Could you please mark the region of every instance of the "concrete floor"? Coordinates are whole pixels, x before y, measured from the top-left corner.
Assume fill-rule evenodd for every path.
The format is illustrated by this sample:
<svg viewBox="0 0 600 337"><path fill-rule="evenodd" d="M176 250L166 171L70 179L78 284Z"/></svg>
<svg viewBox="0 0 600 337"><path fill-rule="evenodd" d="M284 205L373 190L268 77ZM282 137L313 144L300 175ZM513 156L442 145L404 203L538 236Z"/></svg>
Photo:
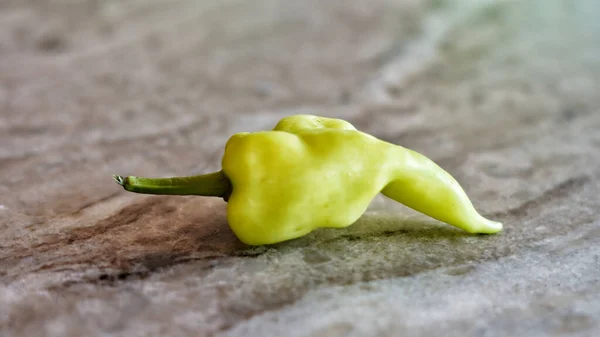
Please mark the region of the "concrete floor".
<svg viewBox="0 0 600 337"><path fill-rule="evenodd" d="M258 0L196 1L0 1L0 336L600 336L600 121L600 2L595 0L451 1L388 0L308 1ZM491 236L470 235L378 196L364 217L347 229L320 229L301 239L266 247L248 247L239 242L228 227L223 200L198 197L145 196L128 193L112 182L111 174L158 176L198 174L219 169L224 144L234 132L271 129L282 116L305 113L344 118L365 132L425 154L451 173L463 186L480 212L506 224L504 232Z"/></svg>

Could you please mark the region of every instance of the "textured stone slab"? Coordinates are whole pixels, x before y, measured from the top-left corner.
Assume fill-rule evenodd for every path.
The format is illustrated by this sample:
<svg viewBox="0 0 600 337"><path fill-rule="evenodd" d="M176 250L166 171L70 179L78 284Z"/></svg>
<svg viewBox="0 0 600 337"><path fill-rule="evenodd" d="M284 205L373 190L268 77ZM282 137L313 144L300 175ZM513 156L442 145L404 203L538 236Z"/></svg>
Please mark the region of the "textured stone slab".
<svg viewBox="0 0 600 337"><path fill-rule="evenodd" d="M592 0L457 1L173 1L77 2L0 2L0 336L423 336L594 336L600 333L600 74L600 3ZM113 173L157 176L193 174L217 169L225 141L234 132L271 128L280 117L297 112L345 118L366 132L426 154L457 177L482 213L504 222L506 230L495 236L472 236L378 197L364 217L348 229L315 231L305 238L266 247L246 247L237 240L227 226L224 202L206 198L143 196L126 193L110 180Z"/></svg>

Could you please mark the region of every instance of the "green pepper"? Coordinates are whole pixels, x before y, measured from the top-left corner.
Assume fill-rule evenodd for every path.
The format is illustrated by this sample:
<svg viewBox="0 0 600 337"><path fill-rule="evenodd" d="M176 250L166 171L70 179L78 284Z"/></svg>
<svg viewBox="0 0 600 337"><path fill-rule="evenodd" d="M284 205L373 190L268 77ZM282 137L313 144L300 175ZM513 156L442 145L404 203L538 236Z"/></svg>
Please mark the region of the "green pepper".
<svg viewBox="0 0 600 337"><path fill-rule="evenodd" d="M272 131L248 132L236 133L227 141L222 159L222 169L217 172L198 176L166 178L113 177L127 191L150 194L198 195L220 197L227 201L227 216L230 227L241 241L250 245L272 244L304 236L317 228L328 227L342 228L354 224L365 211L375 196L380 193L426 215L471 233L496 233L502 229L502 224L486 219L477 212L464 191L453 177L429 159L414 151L381 140L358 130L347 121L309 115L295 115L281 119Z"/></svg>

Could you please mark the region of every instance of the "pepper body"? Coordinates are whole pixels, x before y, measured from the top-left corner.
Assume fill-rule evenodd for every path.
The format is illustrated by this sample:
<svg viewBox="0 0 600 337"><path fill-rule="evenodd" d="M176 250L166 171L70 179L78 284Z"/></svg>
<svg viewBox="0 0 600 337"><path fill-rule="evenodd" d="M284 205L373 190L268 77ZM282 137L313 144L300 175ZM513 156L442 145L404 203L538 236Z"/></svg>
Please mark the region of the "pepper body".
<svg viewBox="0 0 600 337"><path fill-rule="evenodd" d="M365 211L375 196L380 193L413 209L471 233L494 233L503 229L501 224L484 218L475 209L464 191L453 177L432 161L419 153L378 139L356 129L347 121L308 115L296 115L284 118L270 131L234 134L227 142L222 159L222 173L231 184L227 198L227 216L230 227L241 241L250 245L272 244L300 237L320 227L345 227L354 223ZM188 181L182 180L184 184L196 184ZM127 179L123 185L127 188Z"/></svg>
<svg viewBox="0 0 600 337"><path fill-rule="evenodd" d="M317 132L307 132L296 134L279 131L263 132L233 136L228 143L222 162L223 172L231 180L233 189L227 205L228 219L231 228L242 241L249 244L262 244L279 242L303 236L318 227L345 227L356 221L365 211L371 201L389 180L390 166L386 161L391 149L374 139L353 131L324 129Z"/></svg>

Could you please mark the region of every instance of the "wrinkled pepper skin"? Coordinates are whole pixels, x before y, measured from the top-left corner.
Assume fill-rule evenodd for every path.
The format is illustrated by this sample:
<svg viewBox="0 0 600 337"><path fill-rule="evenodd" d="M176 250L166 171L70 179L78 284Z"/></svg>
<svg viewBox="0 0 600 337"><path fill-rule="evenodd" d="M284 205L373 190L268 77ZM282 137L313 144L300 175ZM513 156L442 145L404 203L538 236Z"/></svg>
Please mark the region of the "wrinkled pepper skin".
<svg viewBox="0 0 600 337"><path fill-rule="evenodd" d="M227 210L228 224L239 239L249 245L271 244L289 240L303 236L320 227L346 227L356 222L365 211L375 196L380 193L426 215L471 233L496 233L502 229L502 224L484 218L477 212L464 191L453 177L432 161L417 152L378 139L356 129L347 121L309 115L296 115L284 118L270 131L234 134L227 142L222 160L222 174L230 181ZM143 191L129 189L135 192L160 194L153 191Z"/></svg>

